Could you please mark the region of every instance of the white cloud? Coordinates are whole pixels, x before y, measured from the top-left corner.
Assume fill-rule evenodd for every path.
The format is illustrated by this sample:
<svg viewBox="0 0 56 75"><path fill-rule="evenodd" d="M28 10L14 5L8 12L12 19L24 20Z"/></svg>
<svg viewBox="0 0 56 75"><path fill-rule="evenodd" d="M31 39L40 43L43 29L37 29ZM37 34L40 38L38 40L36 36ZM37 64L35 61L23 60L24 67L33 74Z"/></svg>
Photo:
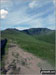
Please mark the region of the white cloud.
<svg viewBox="0 0 56 75"><path fill-rule="evenodd" d="M8 14L8 11L4 9L1 9L0 12L0 17L1 19L5 19Z"/></svg>
<svg viewBox="0 0 56 75"><path fill-rule="evenodd" d="M1 3L2 1L2 3L10 1L11 0L0 0Z"/></svg>
<svg viewBox="0 0 56 75"><path fill-rule="evenodd" d="M54 5L56 5L56 0L53 0Z"/></svg>
<svg viewBox="0 0 56 75"><path fill-rule="evenodd" d="M29 6L30 8L34 8L38 7L38 8L43 6L49 3L51 1L49 0L35 0L31 2L30 1Z"/></svg>
<svg viewBox="0 0 56 75"><path fill-rule="evenodd" d="M30 29L27 27L16 27L16 29L21 30Z"/></svg>
<svg viewBox="0 0 56 75"><path fill-rule="evenodd" d="M36 7L37 6L36 1L31 1L33 2L29 3L29 7L32 8Z"/></svg>

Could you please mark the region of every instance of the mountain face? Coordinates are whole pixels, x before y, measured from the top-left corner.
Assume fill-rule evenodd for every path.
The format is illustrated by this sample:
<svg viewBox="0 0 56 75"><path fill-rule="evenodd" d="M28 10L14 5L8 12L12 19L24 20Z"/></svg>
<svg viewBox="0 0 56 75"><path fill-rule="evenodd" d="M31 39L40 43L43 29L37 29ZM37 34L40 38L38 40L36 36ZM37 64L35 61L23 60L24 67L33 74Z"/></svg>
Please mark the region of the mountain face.
<svg viewBox="0 0 56 75"><path fill-rule="evenodd" d="M45 34L52 31L52 30L45 28L33 28L29 29L20 31L30 35L34 35Z"/></svg>

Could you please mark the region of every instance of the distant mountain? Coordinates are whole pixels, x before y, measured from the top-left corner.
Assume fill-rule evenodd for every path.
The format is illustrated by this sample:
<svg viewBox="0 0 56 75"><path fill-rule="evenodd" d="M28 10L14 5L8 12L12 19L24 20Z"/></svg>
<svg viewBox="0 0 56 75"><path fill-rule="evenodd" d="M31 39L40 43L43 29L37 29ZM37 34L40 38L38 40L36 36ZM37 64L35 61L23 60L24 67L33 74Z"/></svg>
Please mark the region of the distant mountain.
<svg viewBox="0 0 56 75"><path fill-rule="evenodd" d="M52 31L54 31L46 28L32 28L30 29L29 29L24 30L20 31L30 35L37 35L42 34L40 35L48 33Z"/></svg>
<svg viewBox="0 0 56 75"><path fill-rule="evenodd" d="M47 42L51 43L55 43L55 32L56 31L45 28L33 28L24 30L11 29L7 29L1 32L3 36L6 35L6 36L10 34L11 36L11 34L14 35L20 35L20 34L24 35L28 34L26 35L32 36L36 39Z"/></svg>
<svg viewBox="0 0 56 75"><path fill-rule="evenodd" d="M14 34L19 34L20 31L19 30L10 28L11 29L8 29L1 31L1 35L6 35L13 34L16 35Z"/></svg>
<svg viewBox="0 0 56 75"><path fill-rule="evenodd" d="M1 32L5 32L3 31L7 32L11 33L9 32L13 33L11 32L18 32L16 33L21 32L31 35L40 35L48 33L55 31L47 28L32 28L24 30L20 30L11 28L9 29L4 30Z"/></svg>
<svg viewBox="0 0 56 75"><path fill-rule="evenodd" d="M53 30L46 28L33 28L29 29L21 31L21 32L26 33L26 34L31 35L37 39L43 41L51 43L55 43L55 30Z"/></svg>
<svg viewBox="0 0 56 75"><path fill-rule="evenodd" d="M3 33L4 31L7 32L19 32L19 30L18 30L14 28L15 29L11 28L9 28L5 30L2 30Z"/></svg>

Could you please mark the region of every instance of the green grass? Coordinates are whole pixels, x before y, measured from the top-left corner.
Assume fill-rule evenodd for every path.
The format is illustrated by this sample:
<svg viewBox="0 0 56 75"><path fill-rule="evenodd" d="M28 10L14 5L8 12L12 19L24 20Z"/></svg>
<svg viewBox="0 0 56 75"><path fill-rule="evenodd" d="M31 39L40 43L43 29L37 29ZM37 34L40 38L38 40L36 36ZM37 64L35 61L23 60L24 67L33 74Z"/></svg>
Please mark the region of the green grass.
<svg viewBox="0 0 56 75"><path fill-rule="evenodd" d="M55 39L55 31L54 31L41 35L37 35L39 36L35 35L34 37L37 39L47 42L54 44L55 42L54 43Z"/></svg>
<svg viewBox="0 0 56 75"><path fill-rule="evenodd" d="M54 65L55 62L54 60L55 60L55 44L54 44L54 40L53 40L53 43L50 42L49 41L52 41L50 38L48 42L46 40L48 40L48 39L45 39L45 42L44 39L41 38L41 39L36 39L37 38L20 32L17 32L17 31L6 31L2 33L2 36L3 38L8 38L9 41L10 39L14 41L16 41L17 44L20 45L21 48L23 48L26 51L30 52L30 53L32 53L38 57L42 58L43 59L47 60L48 62L50 62L51 64ZM41 39L42 39L42 40Z"/></svg>

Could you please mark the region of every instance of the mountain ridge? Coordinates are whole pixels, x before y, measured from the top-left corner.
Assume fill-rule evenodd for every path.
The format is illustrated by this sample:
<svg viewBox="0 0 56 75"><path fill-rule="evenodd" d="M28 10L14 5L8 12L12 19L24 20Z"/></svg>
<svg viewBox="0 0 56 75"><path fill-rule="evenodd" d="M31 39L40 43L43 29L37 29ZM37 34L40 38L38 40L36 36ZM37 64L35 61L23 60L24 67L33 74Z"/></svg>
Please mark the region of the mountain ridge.
<svg viewBox="0 0 56 75"><path fill-rule="evenodd" d="M19 30L15 28L9 28L1 31L12 31L21 32L31 35L42 34L47 33L53 31L55 31L47 28L31 28L23 30Z"/></svg>
<svg viewBox="0 0 56 75"><path fill-rule="evenodd" d="M11 29L7 29L3 31L1 31L1 34L6 36L10 34L11 36L11 34L14 35L25 35L29 36L27 35L34 37L34 38L39 40L48 42L53 43L54 43L55 39L55 30L51 30L47 28L32 28L24 30L20 30L13 28L15 29L9 28Z"/></svg>

